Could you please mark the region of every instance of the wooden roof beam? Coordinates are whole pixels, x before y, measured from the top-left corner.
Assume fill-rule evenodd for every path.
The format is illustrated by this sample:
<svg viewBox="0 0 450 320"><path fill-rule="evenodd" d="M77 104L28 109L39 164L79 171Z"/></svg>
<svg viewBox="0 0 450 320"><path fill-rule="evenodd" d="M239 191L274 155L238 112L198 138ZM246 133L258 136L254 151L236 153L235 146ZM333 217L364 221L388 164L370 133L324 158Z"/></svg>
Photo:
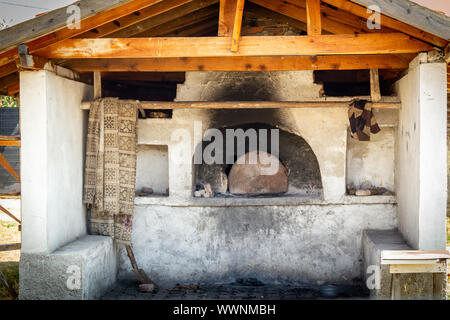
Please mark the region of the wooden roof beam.
<svg viewBox="0 0 450 320"><path fill-rule="evenodd" d="M320 0L306 0L307 25L307 34L310 35L319 35L322 33L320 5Z"/></svg>
<svg viewBox="0 0 450 320"><path fill-rule="evenodd" d="M431 46L400 33L378 35L380 34L372 34L338 35L303 36L242 36L240 42L240 50L234 53L229 50L230 37L182 37L160 38L96 39L68 39L57 44L50 46L39 52L41 56L54 59L93 58L157 58L180 57L212 57L233 56L302 55L334 55L357 54L378 54L415 53L429 51Z"/></svg>
<svg viewBox="0 0 450 320"><path fill-rule="evenodd" d="M284 57L276 56L254 57L230 57L188 58L159 58L137 59L75 59L66 61L68 67L80 73L96 71L111 72L172 72L195 71L280 71L303 70L340 70L385 69L407 69L411 58L407 59L397 55L336 55L334 56L288 56Z"/></svg>
<svg viewBox="0 0 450 320"><path fill-rule="evenodd" d="M107 36L113 33L126 28L133 25L145 20L176 8L188 3L192 2L192 0L165 0L127 15L107 23L81 34L75 37L80 38L99 38Z"/></svg>
<svg viewBox="0 0 450 320"><path fill-rule="evenodd" d="M373 32L373 30L369 30L366 25L365 21L353 15L341 10L335 10L322 4L321 7L321 22L322 30L335 34L351 34L365 32ZM248 0L260 6L282 14L294 19L307 23L307 19L306 2L303 0ZM374 30L379 32L380 30ZM389 30L381 30L385 31Z"/></svg>
<svg viewBox="0 0 450 320"><path fill-rule="evenodd" d="M113 33L108 35L108 37L120 38L124 38L133 37L146 31L155 28L164 24L195 12L218 3L218 0L194 0L175 8L163 13L161 13L145 20Z"/></svg>
<svg viewBox="0 0 450 320"><path fill-rule="evenodd" d="M157 37L169 33L173 32L184 27L190 26L197 23L208 19L217 16L218 10L217 4L207 7L191 13L187 15L183 16L177 18L160 25L156 27L135 35L135 37Z"/></svg>

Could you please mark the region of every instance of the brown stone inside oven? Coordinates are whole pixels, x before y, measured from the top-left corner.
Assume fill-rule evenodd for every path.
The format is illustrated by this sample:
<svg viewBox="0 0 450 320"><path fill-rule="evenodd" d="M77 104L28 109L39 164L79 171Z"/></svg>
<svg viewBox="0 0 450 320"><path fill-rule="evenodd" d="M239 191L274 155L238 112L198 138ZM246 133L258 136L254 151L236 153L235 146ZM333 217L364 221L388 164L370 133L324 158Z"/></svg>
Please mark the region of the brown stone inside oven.
<svg viewBox="0 0 450 320"><path fill-rule="evenodd" d="M275 194L279 194L286 193L288 188L288 174L286 169L279 159L273 155L262 151L253 151L245 154L234 163L229 174L229 190L231 194L240 195L252 195ZM276 170L269 170L271 165Z"/></svg>

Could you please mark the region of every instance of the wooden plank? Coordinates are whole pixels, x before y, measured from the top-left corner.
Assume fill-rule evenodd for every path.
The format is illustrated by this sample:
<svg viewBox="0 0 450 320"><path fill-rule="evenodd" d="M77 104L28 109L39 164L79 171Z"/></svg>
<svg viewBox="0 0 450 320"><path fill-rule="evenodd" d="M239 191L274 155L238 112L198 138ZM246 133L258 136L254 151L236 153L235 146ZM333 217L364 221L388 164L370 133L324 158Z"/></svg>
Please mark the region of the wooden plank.
<svg viewBox="0 0 450 320"><path fill-rule="evenodd" d="M371 99L373 102L377 102L381 100L381 96L379 80L379 76L378 69L370 69L370 83L371 95Z"/></svg>
<svg viewBox="0 0 450 320"><path fill-rule="evenodd" d="M0 166L4 167L20 184L20 177L15 170L3 155L4 154L0 153Z"/></svg>
<svg viewBox="0 0 450 320"><path fill-rule="evenodd" d="M321 22L320 1L321 0L306 0L307 25L307 34L310 35L320 35L322 30Z"/></svg>
<svg viewBox="0 0 450 320"><path fill-rule="evenodd" d="M77 36L75 38L99 38L104 37L118 31L126 28L153 17L181 6L187 3L193 2L190 0L165 0L138 11L133 12L133 13L102 25Z"/></svg>
<svg viewBox="0 0 450 320"><path fill-rule="evenodd" d="M100 71L124 72L135 71L160 72L183 71L279 71L302 70L356 70L376 68L377 69L406 69L409 65L409 60L395 55L337 55L335 56L288 56L282 57L276 56L254 57L232 57L182 58L160 58L126 59L78 59L68 60L65 64L67 67L81 73L85 72Z"/></svg>
<svg viewBox="0 0 450 320"><path fill-rule="evenodd" d="M441 263L429 264L391 264L389 268L390 268L390 273L400 274L411 273L446 273L447 271L447 266L446 262L439 262Z"/></svg>
<svg viewBox="0 0 450 320"><path fill-rule="evenodd" d="M0 140L13 141L18 141L20 140L20 136L10 136L0 135Z"/></svg>
<svg viewBox="0 0 450 320"><path fill-rule="evenodd" d="M381 16L381 25L382 29L388 28L405 33L416 38L440 47L445 47L448 41L432 34L419 29L410 25L387 16L383 14ZM326 3L355 15L362 18L366 20L372 13L368 13L366 7L359 5L348 0L322 0L322 2Z"/></svg>
<svg viewBox="0 0 450 320"><path fill-rule="evenodd" d="M94 71L93 75L94 91L94 99L97 99L102 97L102 85L101 72L99 71Z"/></svg>
<svg viewBox="0 0 450 320"><path fill-rule="evenodd" d="M408 0L395 0L395 5L393 5L392 0L350 0L353 2L367 7L373 5L379 6L381 12L385 15L398 20L446 40L450 40L450 17L436 12L430 9L426 8Z"/></svg>
<svg viewBox="0 0 450 320"><path fill-rule="evenodd" d="M19 141L12 141L4 140L0 140L0 146L19 146L19 147L21 146L21 142Z"/></svg>
<svg viewBox="0 0 450 320"><path fill-rule="evenodd" d="M414 259L383 259L381 262L382 265L402 264L436 264L436 263L441 261L441 259Z"/></svg>
<svg viewBox="0 0 450 320"><path fill-rule="evenodd" d="M21 243L11 243L9 244L0 244L0 252L16 250L20 250L21 248Z"/></svg>
<svg viewBox="0 0 450 320"><path fill-rule="evenodd" d="M141 104L144 109L263 109L296 108L348 108L351 101L323 101L301 102L264 102L260 101L238 102L240 101L232 102L178 102L156 101L142 101ZM398 109L402 106L400 102L379 102L377 103L370 103L372 108L387 109ZM90 106L90 102L83 102L80 107L83 110L89 110Z"/></svg>
<svg viewBox="0 0 450 320"><path fill-rule="evenodd" d="M21 221L5 208L4 207L0 205L0 211L1 211L20 224L21 224Z"/></svg>
<svg viewBox="0 0 450 320"><path fill-rule="evenodd" d="M409 259L413 260L422 259L426 260L429 259L450 259L450 255L449 251L445 250L425 251L411 250L383 250L381 253L381 260L387 259L394 260Z"/></svg>
<svg viewBox="0 0 450 320"><path fill-rule="evenodd" d="M381 36L374 34L336 35L304 36L261 36L257 37L247 36L241 37L239 52L229 52L230 37L184 37L162 38L97 39L68 39L40 51L41 55L47 58L154 58L177 57L250 56L283 55L330 55L353 54L379 54L412 53L427 51L432 47L420 41L411 39L408 35L394 33Z"/></svg>
<svg viewBox="0 0 450 320"><path fill-rule="evenodd" d="M239 43L239 41L241 34L242 21L244 8L245 0L237 0L236 2L236 6L234 19L231 46L231 51L234 52L238 51Z"/></svg>
<svg viewBox="0 0 450 320"><path fill-rule="evenodd" d="M197 11L215 4L219 1L217 0L195 0L166 12L156 15L150 18L108 35L108 37L121 38L127 38L132 37L147 30L155 28L165 23L169 22ZM155 7L162 5L162 3L154 6Z"/></svg>

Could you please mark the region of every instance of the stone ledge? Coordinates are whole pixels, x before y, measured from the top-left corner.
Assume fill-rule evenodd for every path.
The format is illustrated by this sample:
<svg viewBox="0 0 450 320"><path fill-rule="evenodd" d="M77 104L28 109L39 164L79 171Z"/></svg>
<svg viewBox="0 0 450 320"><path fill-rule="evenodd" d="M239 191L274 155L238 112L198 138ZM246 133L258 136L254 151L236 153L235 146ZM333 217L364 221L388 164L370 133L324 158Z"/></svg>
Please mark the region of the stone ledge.
<svg viewBox="0 0 450 320"><path fill-rule="evenodd" d="M347 205L352 204L356 205L361 204L391 204L393 205L397 203L396 196L368 196L364 197L354 196L345 196L337 201L327 201L319 197L293 196L267 197L256 197L252 198L248 197L222 197L204 198L178 199L173 199L170 197L151 197L135 197L135 205L153 205L176 206L206 207L261 206L281 206L304 205Z"/></svg>
<svg viewBox="0 0 450 320"><path fill-rule="evenodd" d="M36 254L22 253L19 268L20 277L19 284L19 298L23 300L29 299L34 300L47 300L51 299L60 300L77 300L94 299L98 298L111 288L116 281L117 267L116 255L113 240L109 237L101 236L87 235L64 246L56 250L50 254ZM70 276L75 276L74 270L80 272L80 283L79 288L73 289L69 289L67 284Z"/></svg>

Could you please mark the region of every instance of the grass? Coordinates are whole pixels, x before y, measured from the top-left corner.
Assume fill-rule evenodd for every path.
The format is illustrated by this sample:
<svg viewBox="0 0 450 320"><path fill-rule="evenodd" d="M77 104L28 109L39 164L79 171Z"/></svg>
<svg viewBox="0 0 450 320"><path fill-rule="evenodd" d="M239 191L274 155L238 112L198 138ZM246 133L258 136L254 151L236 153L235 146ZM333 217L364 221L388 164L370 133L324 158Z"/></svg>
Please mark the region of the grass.
<svg viewBox="0 0 450 320"><path fill-rule="evenodd" d="M7 279L8 283L13 287L16 292L18 292L19 268L20 250L16 250L12 251L0 252L0 269ZM18 230L18 224L15 222L4 221L0 221L0 243L16 243L21 241L20 233ZM0 284L0 300L7 300L11 299L7 291L4 286Z"/></svg>

